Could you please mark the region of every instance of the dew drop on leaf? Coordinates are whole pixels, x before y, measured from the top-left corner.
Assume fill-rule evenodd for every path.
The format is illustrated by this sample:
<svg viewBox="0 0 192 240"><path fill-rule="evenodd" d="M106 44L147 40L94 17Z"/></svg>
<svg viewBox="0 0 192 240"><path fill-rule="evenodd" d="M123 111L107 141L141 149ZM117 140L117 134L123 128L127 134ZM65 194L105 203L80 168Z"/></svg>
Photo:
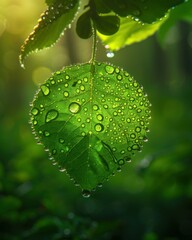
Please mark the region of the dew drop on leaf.
<svg viewBox="0 0 192 240"><path fill-rule="evenodd" d="M118 159L118 164L120 165L124 165L125 163L124 159L120 159L119 161Z"/></svg>
<svg viewBox="0 0 192 240"><path fill-rule="evenodd" d="M99 114L98 113L97 118L100 122L101 121L103 120L103 115Z"/></svg>
<svg viewBox="0 0 192 240"><path fill-rule="evenodd" d="M32 115L36 116L37 114L38 116L39 110L37 108L33 108L31 111Z"/></svg>
<svg viewBox="0 0 192 240"><path fill-rule="evenodd" d="M49 95L50 91L49 87L45 86L47 85L42 85L41 88L42 92L45 96Z"/></svg>
<svg viewBox="0 0 192 240"><path fill-rule="evenodd" d="M68 91L64 91L63 94L64 97L68 97L69 96L69 92Z"/></svg>
<svg viewBox="0 0 192 240"><path fill-rule="evenodd" d="M114 67L109 65L108 64L105 68L106 72L109 74L113 74L114 72Z"/></svg>
<svg viewBox="0 0 192 240"><path fill-rule="evenodd" d="M81 109L81 105L80 104L76 102L71 102L73 103L70 103L69 107L69 111L74 114L75 114L79 113Z"/></svg>
<svg viewBox="0 0 192 240"><path fill-rule="evenodd" d="M99 106L95 104L93 106L93 110L97 111L99 108Z"/></svg>
<svg viewBox="0 0 192 240"><path fill-rule="evenodd" d="M100 132L102 132L104 130L104 126L101 124L99 123L95 125L95 131Z"/></svg>
<svg viewBox="0 0 192 240"><path fill-rule="evenodd" d="M57 110L52 109L48 111L45 118L45 122L47 122L47 123L51 121L56 119L57 118L59 114Z"/></svg>
<svg viewBox="0 0 192 240"><path fill-rule="evenodd" d="M33 125L37 125L38 124L37 120L33 120Z"/></svg>
<svg viewBox="0 0 192 240"><path fill-rule="evenodd" d="M44 131L44 136L46 137L50 136L50 133L48 131Z"/></svg>

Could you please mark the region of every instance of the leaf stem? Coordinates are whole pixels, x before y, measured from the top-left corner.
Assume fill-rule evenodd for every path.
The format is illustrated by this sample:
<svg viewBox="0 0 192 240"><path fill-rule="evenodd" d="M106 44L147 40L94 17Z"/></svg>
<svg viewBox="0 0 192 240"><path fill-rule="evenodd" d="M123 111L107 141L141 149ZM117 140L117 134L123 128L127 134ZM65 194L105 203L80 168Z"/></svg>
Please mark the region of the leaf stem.
<svg viewBox="0 0 192 240"><path fill-rule="evenodd" d="M93 24L93 36L92 51L92 56L90 61L93 65L95 62L96 57L97 45L97 40L96 31L96 27L94 26L94 22Z"/></svg>

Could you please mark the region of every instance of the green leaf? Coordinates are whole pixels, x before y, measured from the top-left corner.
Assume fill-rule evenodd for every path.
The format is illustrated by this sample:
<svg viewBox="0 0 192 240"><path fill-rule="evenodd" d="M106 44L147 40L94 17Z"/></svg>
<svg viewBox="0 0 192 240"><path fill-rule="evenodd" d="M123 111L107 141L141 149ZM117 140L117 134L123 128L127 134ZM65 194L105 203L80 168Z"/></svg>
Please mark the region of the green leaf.
<svg viewBox="0 0 192 240"><path fill-rule="evenodd" d="M170 11L169 17L166 22L162 26L158 32L158 39L162 44L167 34L171 27L175 25L177 22L181 20L184 21L191 23L192 23L192 0L187 1L189 2L185 2L185 3L178 6Z"/></svg>
<svg viewBox="0 0 192 240"><path fill-rule="evenodd" d="M95 3L97 13L109 13L111 11L109 7L106 5L105 1L101 0L96 0L94 1Z"/></svg>
<svg viewBox="0 0 192 240"><path fill-rule="evenodd" d="M42 14L38 24L34 29L34 30L29 36L26 40L24 44L21 48L21 52L20 59L21 64L23 67L23 62L26 56L35 51L41 50L41 49L49 47L55 43L59 38L64 30L73 20L78 9L79 4L79 0L70 0L62 1L60 0L61 3L58 4L58 0L53 4L50 5L46 11Z"/></svg>
<svg viewBox="0 0 192 240"><path fill-rule="evenodd" d="M125 18L121 18L120 27L119 31L115 34L110 36L106 36L99 33L98 34L104 44L108 46L110 50L116 51L123 47L127 45L130 45L134 43L139 42L147 38L155 33L166 20L167 16L162 19L154 23L150 24L142 24L141 22L135 21L130 17Z"/></svg>
<svg viewBox="0 0 192 240"><path fill-rule="evenodd" d="M113 11L122 17L125 17L130 15L144 23L150 23L154 22L163 17L164 17L168 10L173 7L186 1L184 0L135 0L105 0L105 4Z"/></svg>
<svg viewBox="0 0 192 240"><path fill-rule="evenodd" d="M92 25L90 15L90 11L88 11L84 13L78 18L76 26L76 31L79 37L85 39L90 38L92 35Z"/></svg>
<svg viewBox="0 0 192 240"><path fill-rule="evenodd" d="M103 182L112 174L121 169L121 167L126 161L130 161L134 153L141 150L143 142L147 141L146 133L148 130L148 124L150 116L149 102L140 85L126 72L114 66L103 63L95 63L95 65L88 63L80 65L75 65L70 67L66 67L61 71L57 72L41 86L32 103L31 116L32 127L39 142L43 143L44 147L49 153L54 165L58 164L60 170L68 173L75 183L80 185L83 190L84 196L89 196L89 192L99 184Z"/></svg>
<svg viewBox="0 0 192 240"><path fill-rule="evenodd" d="M120 26L120 21L119 17L115 16L109 16L111 15L106 16L102 16L96 15L93 19L94 22L97 30L98 31L103 34L107 35L111 35L117 32Z"/></svg>

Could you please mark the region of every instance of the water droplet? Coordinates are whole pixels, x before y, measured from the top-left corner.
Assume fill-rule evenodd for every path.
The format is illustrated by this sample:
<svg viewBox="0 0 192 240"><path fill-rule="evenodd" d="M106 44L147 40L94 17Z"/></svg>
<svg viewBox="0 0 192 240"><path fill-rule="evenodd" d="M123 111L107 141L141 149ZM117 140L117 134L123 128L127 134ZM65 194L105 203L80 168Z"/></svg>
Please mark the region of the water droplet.
<svg viewBox="0 0 192 240"><path fill-rule="evenodd" d="M31 111L31 112L34 116L38 115L39 111L37 108L33 108Z"/></svg>
<svg viewBox="0 0 192 240"><path fill-rule="evenodd" d="M108 64L105 68L106 72L109 74L113 74L114 70L114 67L109 65Z"/></svg>
<svg viewBox="0 0 192 240"><path fill-rule="evenodd" d="M99 184L96 186L101 187L104 185L102 183L97 183Z"/></svg>
<svg viewBox="0 0 192 240"><path fill-rule="evenodd" d="M121 81L123 78L121 74L118 74L117 76L117 80Z"/></svg>
<svg viewBox="0 0 192 240"><path fill-rule="evenodd" d="M131 162L131 158L127 156L123 158L125 159L124 160L129 163Z"/></svg>
<svg viewBox="0 0 192 240"><path fill-rule="evenodd" d="M45 120L47 122L49 122L56 119L57 118L59 114L57 110L51 109L53 110L48 111L46 115Z"/></svg>
<svg viewBox="0 0 192 240"><path fill-rule="evenodd" d="M98 113L97 118L100 122L101 121L103 120L103 115L99 114Z"/></svg>
<svg viewBox="0 0 192 240"><path fill-rule="evenodd" d="M117 168L117 172L121 172L121 168L120 166Z"/></svg>
<svg viewBox="0 0 192 240"><path fill-rule="evenodd" d="M135 130L137 133L141 132L141 127L136 127Z"/></svg>
<svg viewBox="0 0 192 240"><path fill-rule="evenodd" d="M33 123L34 126L38 124L37 120L34 120Z"/></svg>
<svg viewBox="0 0 192 240"><path fill-rule="evenodd" d="M55 149L52 150L52 155L55 155L57 152L57 150Z"/></svg>
<svg viewBox="0 0 192 240"><path fill-rule="evenodd" d="M49 95L50 91L49 87L45 86L47 85L42 85L41 88L42 92L45 96Z"/></svg>
<svg viewBox="0 0 192 240"><path fill-rule="evenodd" d="M88 82L88 78L87 77L83 77L85 78L83 79L86 84Z"/></svg>
<svg viewBox="0 0 192 240"><path fill-rule="evenodd" d="M119 161L118 159L118 164L120 165L124 165L125 162L124 159L120 159Z"/></svg>
<svg viewBox="0 0 192 240"><path fill-rule="evenodd" d="M44 131L44 136L46 137L50 136L50 133L48 131Z"/></svg>
<svg viewBox="0 0 192 240"><path fill-rule="evenodd" d="M86 198L89 198L91 194L92 193L88 190L84 190L86 189L82 190L82 196Z"/></svg>
<svg viewBox="0 0 192 240"><path fill-rule="evenodd" d="M100 132L102 132L104 130L104 126L101 124L99 123L95 125L95 131Z"/></svg>
<svg viewBox="0 0 192 240"><path fill-rule="evenodd" d="M61 172L65 172L67 170L64 168L60 168L59 171Z"/></svg>
<svg viewBox="0 0 192 240"><path fill-rule="evenodd" d="M63 94L64 97L68 97L69 96L69 92L68 91L64 91Z"/></svg>
<svg viewBox="0 0 192 240"><path fill-rule="evenodd" d="M114 52L113 52L109 50L106 51L106 56L109 58L113 58L115 56Z"/></svg>
<svg viewBox="0 0 192 240"><path fill-rule="evenodd" d="M108 106L109 105L105 104L102 106L106 109L108 109Z"/></svg>
<svg viewBox="0 0 192 240"><path fill-rule="evenodd" d="M59 141L62 145L64 143L64 139L60 138Z"/></svg>
<svg viewBox="0 0 192 240"><path fill-rule="evenodd" d="M97 111L99 108L99 106L95 104L93 106L93 110Z"/></svg>
<svg viewBox="0 0 192 240"><path fill-rule="evenodd" d="M76 102L71 102L73 103L70 103L69 107L69 111L74 114L75 114L79 113L81 109L81 105L80 104Z"/></svg>
<svg viewBox="0 0 192 240"><path fill-rule="evenodd" d="M140 146L138 144L134 144L132 147L132 150L140 150Z"/></svg>
<svg viewBox="0 0 192 240"><path fill-rule="evenodd" d="M84 91L85 90L85 86L83 85L81 85L80 88L81 91Z"/></svg>
<svg viewBox="0 0 192 240"><path fill-rule="evenodd" d="M131 135L130 133L130 137L133 139L137 137L136 136L133 132Z"/></svg>
<svg viewBox="0 0 192 240"><path fill-rule="evenodd" d="M148 142L148 138L145 136L144 135L143 140L144 142Z"/></svg>
<svg viewBox="0 0 192 240"><path fill-rule="evenodd" d="M52 80L50 81L53 86L55 84L55 80Z"/></svg>
<svg viewBox="0 0 192 240"><path fill-rule="evenodd" d="M115 72L118 74L120 72L119 68L115 68Z"/></svg>

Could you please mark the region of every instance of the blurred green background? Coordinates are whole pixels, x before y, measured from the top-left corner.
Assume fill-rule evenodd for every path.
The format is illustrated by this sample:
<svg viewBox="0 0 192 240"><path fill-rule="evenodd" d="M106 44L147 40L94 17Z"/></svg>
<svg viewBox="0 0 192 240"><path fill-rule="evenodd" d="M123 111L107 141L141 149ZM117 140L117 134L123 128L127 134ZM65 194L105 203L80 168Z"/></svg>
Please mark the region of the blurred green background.
<svg viewBox="0 0 192 240"><path fill-rule="evenodd" d="M75 34L73 28L67 31L57 45L52 48L30 56L26 61L26 69L21 69L18 59L21 45L33 28L40 14L45 8L43 1L35 0L0 0L0 155L0 240L7 240L27 239L31 240L68 239L133 240L188 240L192 239L192 25L184 22L179 22L171 28L166 37L162 46L158 42L156 37L152 37L144 41L125 48L116 53L113 58L107 58L105 49L99 42L97 60L110 62L122 67L144 86L152 105L152 117L150 127L149 142L144 145L143 151L135 156L131 163L126 165L120 173L113 177L100 188L93 192L90 198L83 198L80 191L65 174L58 171L57 167L53 166L42 146L37 145L28 122L29 104L32 100L38 84L43 82L55 71L67 65L89 61L91 53L91 40L81 40Z"/></svg>

